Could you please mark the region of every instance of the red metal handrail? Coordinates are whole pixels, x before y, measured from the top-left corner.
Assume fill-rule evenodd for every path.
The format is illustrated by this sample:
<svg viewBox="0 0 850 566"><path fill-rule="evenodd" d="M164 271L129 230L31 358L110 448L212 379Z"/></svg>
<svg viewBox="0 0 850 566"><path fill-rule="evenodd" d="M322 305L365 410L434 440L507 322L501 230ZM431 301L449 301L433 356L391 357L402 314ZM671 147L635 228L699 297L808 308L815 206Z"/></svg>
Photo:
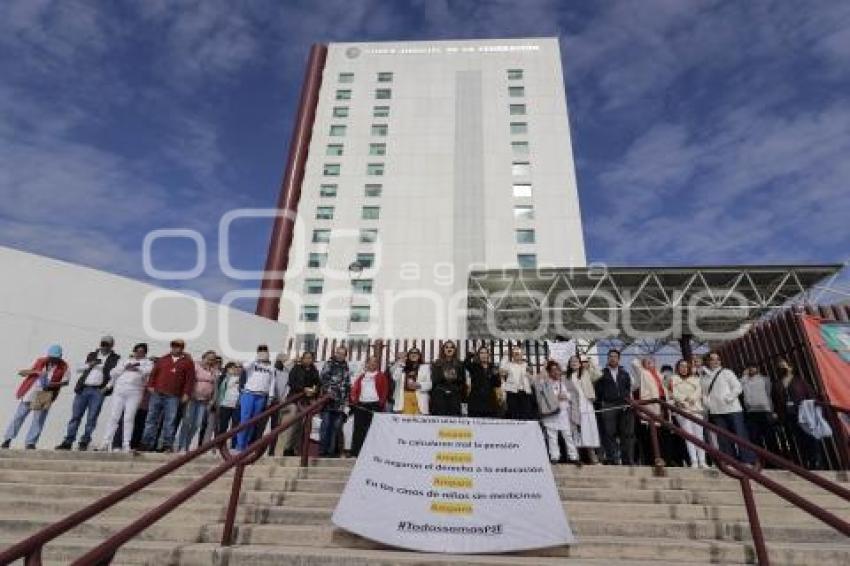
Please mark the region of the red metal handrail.
<svg viewBox="0 0 850 566"><path fill-rule="evenodd" d="M850 537L850 523L849 523L766 476L757 469L753 468L722 452L706 441L691 434L669 420L665 420L646 409L645 405L658 404L737 444L753 451L760 457L817 485L846 500L850 500L850 491L783 458L779 457L724 429L660 400L635 401L628 399L628 403L640 418L656 426L649 425L653 435L657 426L666 428L683 439L703 449L717 462L719 470L740 482L751 533L756 552L758 564L768 566L770 563L750 481L755 481L782 498L844 534ZM656 472L663 469L663 463L657 441L652 443L656 465Z"/></svg>
<svg viewBox="0 0 850 566"><path fill-rule="evenodd" d="M238 463L247 461L252 456L259 441L237 456L231 456L227 448L228 441L241 431L253 426L288 404L298 401L304 396L299 394L281 403L276 403L250 420L244 422L187 453L176 458L134 481L35 533L22 541L0 552L0 564L7 564L23 558L26 566L40 566L43 546L63 534L99 514L154 482L182 467L205 453L218 447L225 461L200 479L211 478L201 485L198 479L182 491L191 493L183 498L178 498L183 492L171 497L167 502L175 502L167 512L217 478ZM304 414L300 413L289 417L274 430L279 434ZM264 436L263 441L269 440L262 445L266 446L272 441ZM86 562L92 564L98 562Z"/></svg>
<svg viewBox="0 0 850 566"><path fill-rule="evenodd" d="M235 466L237 470L234 476L222 538L222 546L228 546L232 541L233 525L245 466L253 463L261 457L267 447L277 436L311 411L321 407L328 402L330 396L326 395L321 397L300 413L288 416L274 429L252 444L243 452L222 462L218 467L208 472L120 531L114 534L98 546L74 561L71 566L88 566L94 564L108 564L122 545L152 525Z"/></svg>

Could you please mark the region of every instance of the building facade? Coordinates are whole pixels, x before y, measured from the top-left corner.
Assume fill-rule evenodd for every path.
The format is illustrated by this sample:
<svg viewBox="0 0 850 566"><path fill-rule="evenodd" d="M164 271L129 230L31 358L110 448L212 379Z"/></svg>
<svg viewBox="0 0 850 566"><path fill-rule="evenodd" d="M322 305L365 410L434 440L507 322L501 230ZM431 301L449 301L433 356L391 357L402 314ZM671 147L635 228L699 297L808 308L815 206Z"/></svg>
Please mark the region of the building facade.
<svg viewBox="0 0 850 566"><path fill-rule="evenodd" d="M317 95L279 309L279 319L298 337L326 336L465 337L468 273L483 269L585 266L585 256L559 46L556 38L382 43L328 44Z"/></svg>

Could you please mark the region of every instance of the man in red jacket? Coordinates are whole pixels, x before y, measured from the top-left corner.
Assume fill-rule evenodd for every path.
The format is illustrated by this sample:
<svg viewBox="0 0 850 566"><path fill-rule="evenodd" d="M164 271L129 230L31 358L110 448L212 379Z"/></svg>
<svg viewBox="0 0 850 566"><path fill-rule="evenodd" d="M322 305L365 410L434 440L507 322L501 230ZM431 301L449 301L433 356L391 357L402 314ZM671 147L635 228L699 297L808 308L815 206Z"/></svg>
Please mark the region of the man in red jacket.
<svg viewBox="0 0 850 566"><path fill-rule="evenodd" d="M32 412L32 420L26 439L26 449L35 449L51 405L58 395L59 389L68 383L68 365L62 358L62 348L58 345L53 345L48 348L46 356L37 359L30 368L21 370L17 373L24 378L15 395L20 401L16 411L8 427L1 448L9 448L12 441L17 435L27 415Z"/></svg>
<svg viewBox="0 0 850 566"><path fill-rule="evenodd" d="M162 451L173 452L176 416L181 403L186 403L194 387L195 375L194 363L190 355L184 352L185 344L183 340L175 339L170 344L170 352L160 357L154 365L148 384L149 399L147 416L142 441L143 450L152 451L157 448L160 424L162 418Z"/></svg>

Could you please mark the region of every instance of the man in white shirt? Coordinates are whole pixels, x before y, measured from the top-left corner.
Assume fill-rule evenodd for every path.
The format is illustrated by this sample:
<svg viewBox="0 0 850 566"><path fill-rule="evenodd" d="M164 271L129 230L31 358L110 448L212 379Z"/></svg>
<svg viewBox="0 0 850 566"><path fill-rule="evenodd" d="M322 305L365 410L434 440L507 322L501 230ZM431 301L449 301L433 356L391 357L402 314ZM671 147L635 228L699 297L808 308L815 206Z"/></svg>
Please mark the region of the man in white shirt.
<svg viewBox="0 0 850 566"><path fill-rule="evenodd" d="M245 377L245 381L240 397L240 422L243 423L255 417L266 409L269 398L274 396L276 380L276 370L270 359L268 345L260 345L257 349L257 356L254 361L246 363L243 368ZM249 427L237 433L237 448L241 451L245 449L253 438L255 427Z"/></svg>

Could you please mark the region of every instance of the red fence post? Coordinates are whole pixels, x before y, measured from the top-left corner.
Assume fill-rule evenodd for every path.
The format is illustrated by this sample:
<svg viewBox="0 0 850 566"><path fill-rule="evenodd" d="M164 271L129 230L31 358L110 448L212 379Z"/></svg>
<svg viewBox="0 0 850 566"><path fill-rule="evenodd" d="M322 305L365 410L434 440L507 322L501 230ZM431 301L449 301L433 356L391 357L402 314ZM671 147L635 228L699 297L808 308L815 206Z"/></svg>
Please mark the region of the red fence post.
<svg viewBox="0 0 850 566"><path fill-rule="evenodd" d="M770 562L763 535L750 481L748 477L742 476L740 479L741 487L750 526L751 534L756 551L757 563L761 566L769 566Z"/></svg>
<svg viewBox="0 0 850 566"><path fill-rule="evenodd" d="M241 489L245 465L244 463L240 463L236 468L233 479L229 501L222 533L221 546L230 546L233 542L233 530Z"/></svg>

